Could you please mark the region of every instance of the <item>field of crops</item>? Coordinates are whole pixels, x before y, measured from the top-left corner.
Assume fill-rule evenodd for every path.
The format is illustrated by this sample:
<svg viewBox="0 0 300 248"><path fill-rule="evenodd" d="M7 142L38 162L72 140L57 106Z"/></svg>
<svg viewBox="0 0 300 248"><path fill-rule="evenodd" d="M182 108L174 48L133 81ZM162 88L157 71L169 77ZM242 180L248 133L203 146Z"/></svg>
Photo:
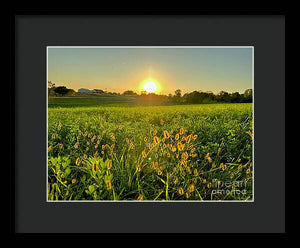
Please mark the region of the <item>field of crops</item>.
<svg viewBox="0 0 300 248"><path fill-rule="evenodd" d="M119 106L60 107L52 107L48 109L48 200L201 200L253 200L252 178L253 174L252 153L253 132L252 127L252 103L243 104L210 104L137 107Z"/></svg>

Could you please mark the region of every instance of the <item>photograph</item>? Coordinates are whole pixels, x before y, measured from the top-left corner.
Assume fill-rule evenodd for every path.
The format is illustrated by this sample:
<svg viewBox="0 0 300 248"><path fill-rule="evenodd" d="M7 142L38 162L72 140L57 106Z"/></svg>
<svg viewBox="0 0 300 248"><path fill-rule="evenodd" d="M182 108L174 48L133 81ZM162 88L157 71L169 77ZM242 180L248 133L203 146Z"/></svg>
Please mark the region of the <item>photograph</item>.
<svg viewBox="0 0 300 248"><path fill-rule="evenodd" d="M101 202L105 201L134 202L254 202L254 46L46 46L46 66L47 134L46 186L47 202Z"/></svg>

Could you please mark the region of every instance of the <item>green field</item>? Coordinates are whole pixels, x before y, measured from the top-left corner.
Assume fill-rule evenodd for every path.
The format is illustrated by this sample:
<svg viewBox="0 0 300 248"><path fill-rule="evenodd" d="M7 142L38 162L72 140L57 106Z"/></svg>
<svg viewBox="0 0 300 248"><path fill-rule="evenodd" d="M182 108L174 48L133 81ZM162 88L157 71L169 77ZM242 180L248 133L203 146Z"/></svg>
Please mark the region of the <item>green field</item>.
<svg viewBox="0 0 300 248"><path fill-rule="evenodd" d="M126 97L122 99L109 100L94 98L57 98L49 99L48 120L48 200L55 200L233 200L253 200L252 189L252 103L230 104L212 104L157 106L134 106L132 98Z"/></svg>
<svg viewBox="0 0 300 248"><path fill-rule="evenodd" d="M89 95L91 96L79 97L54 97L48 98L48 106L49 108L56 107L80 107L89 106L108 105L119 105L121 104L122 106L136 104L137 102L135 97L125 96L97 96Z"/></svg>

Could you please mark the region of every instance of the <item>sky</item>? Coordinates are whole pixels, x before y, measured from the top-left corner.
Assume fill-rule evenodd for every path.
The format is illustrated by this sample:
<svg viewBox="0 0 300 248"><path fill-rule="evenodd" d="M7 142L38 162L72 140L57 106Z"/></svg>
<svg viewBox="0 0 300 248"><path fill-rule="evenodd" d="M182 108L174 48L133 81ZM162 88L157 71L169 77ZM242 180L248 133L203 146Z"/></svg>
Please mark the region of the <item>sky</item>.
<svg viewBox="0 0 300 248"><path fill-rule="evenodd" d="M247 47L231 48L160 48L72 48L54 48L52 47L48 49L48 81L52 81L57 86L65 86L76 91L80 88L97 89L101 89L106 91L123 93L126 90L132 90L138 93L143 90L143 86L146 82L151 81L155 82L158 87L157 94L174 94L175 89L181 89L182 93L190 92L195 90L210 91L217 93L223 90L229 92L238 92L242 93L247 89L252 88L252 48Z"/></svg>

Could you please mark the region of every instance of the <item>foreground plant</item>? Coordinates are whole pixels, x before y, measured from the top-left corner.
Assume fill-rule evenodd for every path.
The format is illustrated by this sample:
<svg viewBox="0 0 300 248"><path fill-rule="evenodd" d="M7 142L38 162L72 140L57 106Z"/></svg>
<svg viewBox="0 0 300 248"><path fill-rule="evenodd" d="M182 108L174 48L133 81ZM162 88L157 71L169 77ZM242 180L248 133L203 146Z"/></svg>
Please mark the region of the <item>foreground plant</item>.
<svg viewBox="0 0 300 248"><path fill-rule="evenodd" d="M252 119L252 104L214 104L210 105L169 106L161 107L111 107L65 108L49 109L48 138L48 200L252 200L252 144L253 140Z"/></svg>

